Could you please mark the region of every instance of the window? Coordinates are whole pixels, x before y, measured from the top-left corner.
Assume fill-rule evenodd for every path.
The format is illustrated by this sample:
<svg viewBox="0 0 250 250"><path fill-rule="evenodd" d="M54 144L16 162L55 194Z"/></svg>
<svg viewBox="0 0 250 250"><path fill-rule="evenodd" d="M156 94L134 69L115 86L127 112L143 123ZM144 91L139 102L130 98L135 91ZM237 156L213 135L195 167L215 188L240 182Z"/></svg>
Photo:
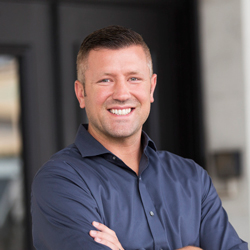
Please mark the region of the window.
<svg viewBox="0 0 250 250"><path fill-rule="evenodd" d="M20 250L24 249L24 229L25 231L24 222L25 213L24 210L24 199L23 170L22 172L23 164L21 157L22 147L22 140L20 126L21 117L20 106L19 81L19 76L18 61L15 57L7 55L0 55L0 250L20 249Z"/></svg>

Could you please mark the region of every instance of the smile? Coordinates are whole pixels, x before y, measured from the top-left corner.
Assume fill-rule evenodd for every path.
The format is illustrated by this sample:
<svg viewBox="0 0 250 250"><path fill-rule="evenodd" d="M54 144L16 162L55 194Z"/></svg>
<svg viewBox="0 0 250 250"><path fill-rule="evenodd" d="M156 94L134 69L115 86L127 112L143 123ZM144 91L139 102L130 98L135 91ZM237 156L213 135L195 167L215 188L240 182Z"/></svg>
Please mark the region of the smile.
<svg viewBox="0 0 250 250"><path fill-rule="evenodd" d="M129 114L132 110L131 108L126 108L128 109L110 109L109 111L114 114L119 115L125 115Z"/></svg>

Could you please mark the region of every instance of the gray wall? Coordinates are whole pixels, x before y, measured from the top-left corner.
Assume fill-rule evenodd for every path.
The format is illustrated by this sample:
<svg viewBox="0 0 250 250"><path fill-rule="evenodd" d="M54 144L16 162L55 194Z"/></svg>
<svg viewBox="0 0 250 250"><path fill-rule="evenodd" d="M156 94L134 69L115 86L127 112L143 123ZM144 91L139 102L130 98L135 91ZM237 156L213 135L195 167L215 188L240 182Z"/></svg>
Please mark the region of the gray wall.
<svg viewBox="0 0 250 250"><path fill-rule="evenodd" d="M249 230L249 192L248 187L249 183L248 170L246 159L246 154L250 155L246 150L246 113L245 98L246 86L244 80L243 41L242 18L241 6L242 2L237 0L222 0L218 1L212 0L201 0L200 9L202 44L202 50L204 81L204 94L207 147L207 154L210 155L219 151L228 151L236 150L242 153L242 175L238 178L232 178L228 180L220 180L213 171L213 162L209 160L208 169L213 178L213 181L222 200L223 205L228 213L230 220L241 237L246 241L250 241Z"/></svg>

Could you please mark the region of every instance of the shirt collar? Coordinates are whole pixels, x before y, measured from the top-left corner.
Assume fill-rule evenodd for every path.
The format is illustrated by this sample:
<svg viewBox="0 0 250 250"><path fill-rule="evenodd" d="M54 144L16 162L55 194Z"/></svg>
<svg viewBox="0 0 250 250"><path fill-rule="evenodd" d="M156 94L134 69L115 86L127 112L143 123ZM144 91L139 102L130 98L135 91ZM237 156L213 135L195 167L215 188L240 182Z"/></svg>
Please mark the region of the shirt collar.
<svg viewBox="0 0 250 250"><path fill-rule="evenodd" d="M110 152L109 150L108 150L90 134L89 134L87 130L88 126L87 124L81 124L79 127L76 137L75 142L75 144L83 157L88 157L111 153ZM142 133L142 138L143 148L144 152L148 145L149 146L156 151L156 147L154 143L144 131Z"/></svg>

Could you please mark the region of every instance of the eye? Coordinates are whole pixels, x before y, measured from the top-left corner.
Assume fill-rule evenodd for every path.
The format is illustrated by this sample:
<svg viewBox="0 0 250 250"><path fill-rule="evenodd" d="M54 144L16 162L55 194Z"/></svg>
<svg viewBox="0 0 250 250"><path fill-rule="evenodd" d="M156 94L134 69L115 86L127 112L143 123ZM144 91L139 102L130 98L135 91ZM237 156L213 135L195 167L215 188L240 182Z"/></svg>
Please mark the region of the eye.
<svg viewBox="0 0 250 250"><path fill-rule="evenodd" d="M130 80L133 81L137 81L140 80L136 77L131 77Z"/></svg>
<svg viewBox="0 0 250 250"><path fill-rule="evenodd" d="M112 81L113 80L108 78L104 78L100 80L97 82L97 83L101 85L109 85Z"/></svg>
<svg viewBox="0 0 250 250"><path fill-rule="evenodd" d="M103 79L101 80L99 81L101 82L110 82L110 79Z"/></svg>

